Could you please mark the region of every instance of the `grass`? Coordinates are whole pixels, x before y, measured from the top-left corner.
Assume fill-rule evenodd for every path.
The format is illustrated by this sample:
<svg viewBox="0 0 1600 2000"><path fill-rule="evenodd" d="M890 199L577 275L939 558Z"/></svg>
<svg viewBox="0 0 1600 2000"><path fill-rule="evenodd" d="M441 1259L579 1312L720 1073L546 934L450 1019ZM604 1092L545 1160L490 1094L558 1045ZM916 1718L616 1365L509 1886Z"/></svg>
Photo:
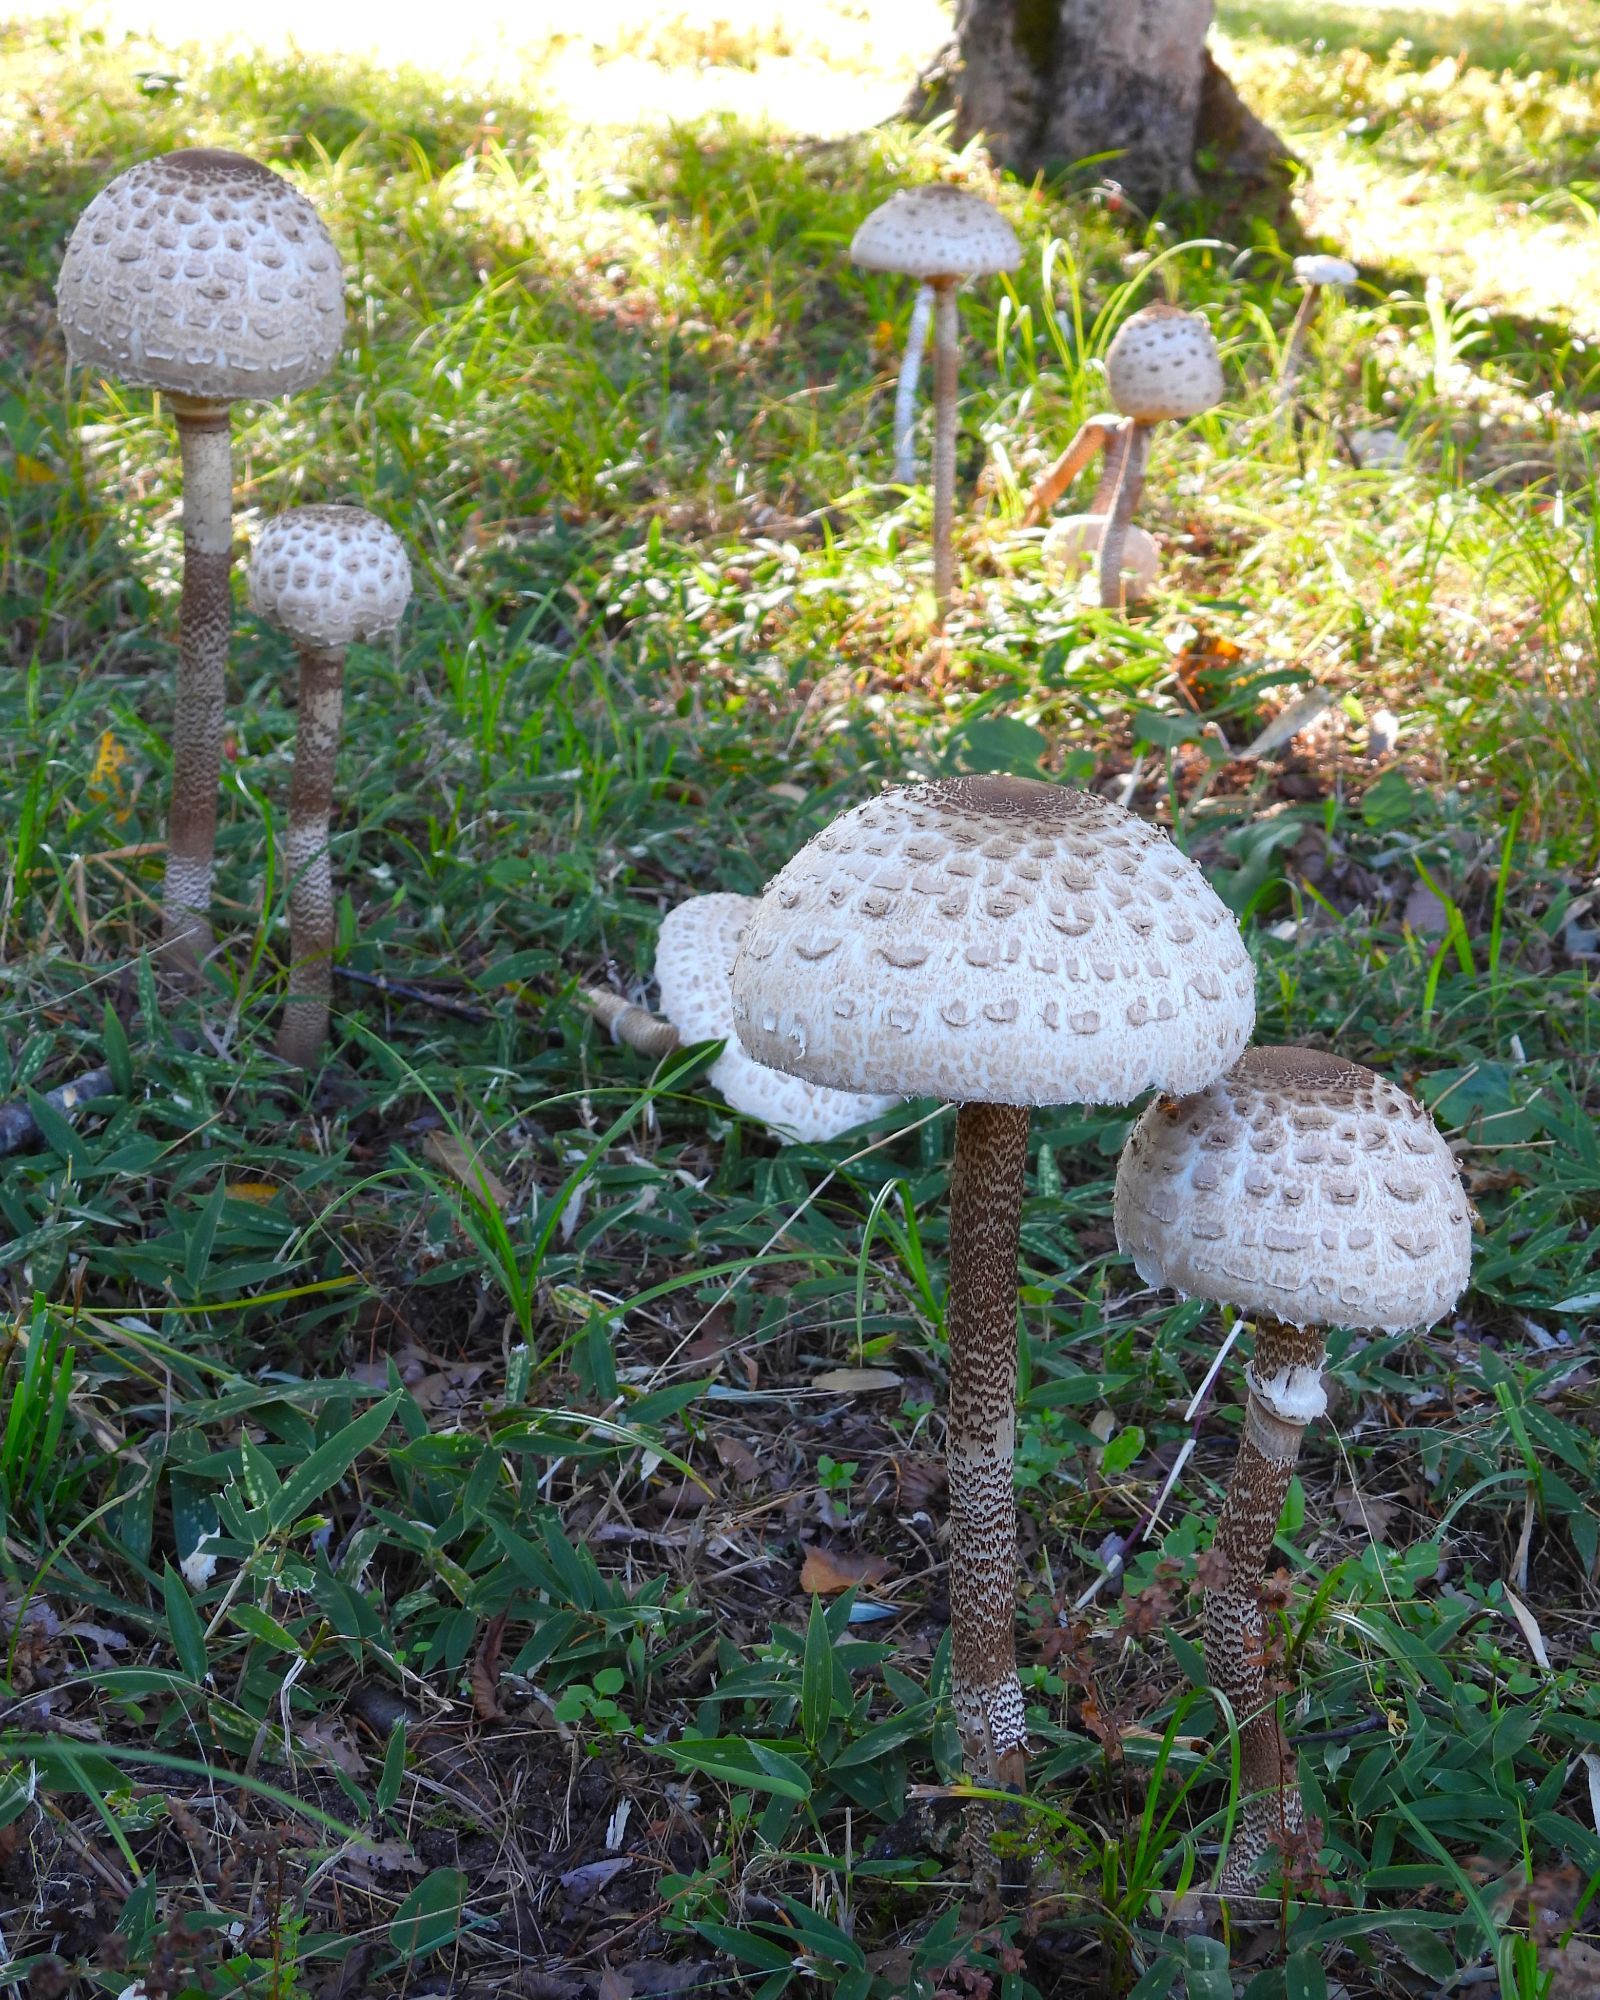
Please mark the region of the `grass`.
<svg viewBox="0 0 1600 2000"><path fill-rule="evenodd" d="M537 94L312 62L272 64L17 27L0 36L0 785L1 1097L109 1062L117 1093L0 1177L6 1701L0 1738L0 1926L13 1977L155 1993L639 1995L724 1988L889 1996L1223 1993L1275 1996L1429 1994L1470 1971L1520 2000L1577 1973L1595 1874L1597 1209L1593 873L1600 850L1587 213L1569 202L1556 267L1535 204L1595 143L1591 8L1546 9L1536 58L1503 49L1491 15L1441 15L1397 49L1388 14L1321 7L1312 48L1297 10L1227 9L1237 69L1330 183L1361 167L1369 283L1320 318L1302 428L1269 421L1294 246L1260 220L1113 215L1096 197L1001 184L931 130L785 140L739 120L607 130ZM1182 1939L1165 1904L1210 1871L1229 1816L1228 1733L1200 1692L1195 1582L1240 1416L1234 1376L1126 1590L1071 1609L1172 1464L1219 1322L1138 1288L1107 1223L1124 1111L1035 1115L1024 1231L1024 1669L1040 1755L1027 1837L1047 1858L1032 1902L985 1931L963 1926L951 1836L939 1459L948 1116L915 1104L838 1145L779 1148L719 1104L692 1049L657 1072L594 1037L575 987L645 979L661 911L698 889L750 890L832 813L890 777L1004 767L1116 788L1198 856L1241 916L1259 968L1262 1038L1328 1041L1418 1087L1456 1144L1481 1216L1473 1289L1454 1321L1411 1341L1337 1339L1333 1420L1313 1433L1281 1530L1290 1722L1325 1846L1264 1938ZM336 1051L303 1103L268 1055L287 935L277 864L294 724L286 649L240 609L218 875L226 946L204 1004L169 1002L149 974L175 648L176 446L151 398L65 375L49 301L61 241L92 190L135 156L215 140L276 160L318 202L352 274L350 345L317 393L238 415L239 534L301 501L359 499L407 536L419 594L396 648L353 657L337 843L343 966ZM1019 496L1100 391L1095 359L1128 308L1167 289L1210 314L1225 345L1230 403L1157 444L1146 516L1164 544L1164 592L1126 625L1047 589ZM847 265L853 223L902 178L943 172L998 198L1027 245L1015 284L964 295L962 602L942 638L929 619L928 496L883 485L904 287ZM1504 288L1465 300L1457 261L1430 298L1418 243L1501 203ZM1288 745L1250 754L1272 718L1315 690L1329 703ZM1385 427L1405 443L1399 466L1360 470L1343 441ZM1555 123L1510 144L1540 62ZM754 74L781 49L728 31L718 61ZM687 28L649 43L657 65L700 60ZM802 1586L806 1552L828 1556L844 1591ZM437 995L449 1009L375 991L380 976ZM1384 710L1398 746L1365 754Z"/></svg>

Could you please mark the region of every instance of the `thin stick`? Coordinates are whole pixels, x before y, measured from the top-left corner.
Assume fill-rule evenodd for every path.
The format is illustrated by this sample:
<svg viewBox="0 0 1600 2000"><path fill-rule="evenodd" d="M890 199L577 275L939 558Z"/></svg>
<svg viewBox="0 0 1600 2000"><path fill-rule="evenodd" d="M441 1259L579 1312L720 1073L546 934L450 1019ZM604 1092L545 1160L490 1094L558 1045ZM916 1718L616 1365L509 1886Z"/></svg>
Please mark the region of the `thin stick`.
<svg viewBox="0 0 1600 2000"><path fill-rule="evenodd" d="M414 1003L474 1024L484 1024L496 1018L495 1013L407 983L393 980L382 974L370 974L344 966L334 966L334 977L367 987L384 995Z"/></svg>
<svg viewBox="0 0 1600 2000"><path fill-rule="evenodd" d="M955 279L935 280L934 386L935 414L933 514L934 584L938 618L942 623L948 612L954 588L953 530L958 372L958 322Z"/></svg>
<svg viewBox="0 0 1600 2000"><path fill-rule="evenodd" d="M931 285L923 284L918 291L913 309L898 382L895 409L895 453L893 476L897 483L910 484L915 476L915 432L917 391L922 354L927 342L934 309L934 291Z"/></svg>

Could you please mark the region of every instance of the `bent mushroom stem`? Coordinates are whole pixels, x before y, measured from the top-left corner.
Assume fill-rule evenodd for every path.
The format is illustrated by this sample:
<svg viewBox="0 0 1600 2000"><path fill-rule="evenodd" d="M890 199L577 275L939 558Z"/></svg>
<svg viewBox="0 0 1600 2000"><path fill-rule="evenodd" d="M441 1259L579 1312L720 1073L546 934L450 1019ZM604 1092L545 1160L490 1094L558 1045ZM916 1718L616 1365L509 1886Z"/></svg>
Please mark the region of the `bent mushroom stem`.
<svg viewBox="0 0 1600 2000"><path fill-rule="evenodd" d="M311 1065L326 1039L330 1008L334 938L334 901L329 841L335 770L341 723L345 648L300 645L299 721L290 795L285 861L290 881L290 984L275 1049L283 1061L302 1068Z"/></svg>
<svg viewBox="0 0 1600 2000"><path fill-rule="evenodd" d="M1152 426L1142 421L1131 421L1128 426L1114 497L1110 506L1100 549L1099 592L1101 609L1119 609L1123 601L1122 562L1134 507L1142 491Z"/></svg>
<svg viewBox="0 0 1600 2000"><path fill-rule="evenodd" d="M1280 413L1291 400L1295 385L1303 368L1310 325L1318 305L1321 287L1308 284L1296 313L1286 345L1280 378L1275 400Z"/></svg>
<svg viewBox="0 0 1600 2000"><path fill-rule="evenodd" d="M917 390L922 357L933 315L935 294L932 284L924 283L919 287L912 312L905 351L898 380L895 409L895 453L893 476L897 483L909 484L915 476L915 430Z"/></svg>
<svg viewBox="0 0 1600 2000"><path fill-rule="evenodd" d="M1088 510L1091 515L1108 516L1114 506L1133 426L1132 419L1121 419L1109 428L1100 474ZM1137 510L1143 491L1143 479L1141 475L1130 501L1130 515Z"/></svg>
<svg viewBox="0 0 1600 2000"><path fill-rule="evenodd" d="M958 322L955 279L934 280L934 377L935 431L933 455L933 512L934 584L938 616L941 622L949 610L954 584L953 526L955 474L958 367Z"/></svg>
<svg viewBox="0 0 1600 2000"><path fill-rule="evenodd" d="M653 1060L658 1060L674 1052L681 1044L680 1032L671 1023L629 1002L620 995L601 989L584 987L579 989L579 997L598 1023L609 1032L614 1041L632 1048Z"/></svg>
<svg viewBox="0 0 1600 2000"><path fill-rule="evenodd" d="M1100 487L1104 487L1113 452L1123 427L1116 418L1100 415L1088 418L1059 457L1036 482L1031 492L1021 522L1024 528L1037 525L1088 463L1096 451L1106 452L1106 467L1102 472Z"/></svg>
<svg viewBox="0 0 1600 2000"><path fill-rule="evenodd" d="M1020 1788L1025 1780L1026 1718L1014 1653L1016 1514L1014 1484L1017 1256L1029 1117L1027 1108L970 1102L959 1108L950 1187L950 1270L947 1314L950 1366L947 1461L950 1504L949 1562L953 1701L968 1776L985 1785Z"/></svg>
<svg viewBox="0 0 1600 2000"><path fill-rule="evenodd" d="M184 557L180 609L179 655L173 736L173 770L163 902L164 957L180 977L192 977L214 943L209 918L225 714L226 672L231 627L232 481L229 405L173 397L182 460Z"/></svg>
<svg viewBox="0 0 1600 2000"><path fill-rule="evenodd" d="M1204 1651L1211 1684L1228 1697L1238 1724L1241 1767L1241 1809L1219 1886L1223 1895L1249 1895L1257 1864L1270 1846L1304 1825L1293 1755L1284 1737L1274 1697L1267 1690L1261 1592L1266 1566L1306 1425L1271 1408L1255 1386L1287 1378L1291 1371L1320 1370L1326 1354L1321 1330L1298 1329L1259 1317L1243 1432L1212 1548L1224 1559L1222 1579L1204 1590Z"/></svg>

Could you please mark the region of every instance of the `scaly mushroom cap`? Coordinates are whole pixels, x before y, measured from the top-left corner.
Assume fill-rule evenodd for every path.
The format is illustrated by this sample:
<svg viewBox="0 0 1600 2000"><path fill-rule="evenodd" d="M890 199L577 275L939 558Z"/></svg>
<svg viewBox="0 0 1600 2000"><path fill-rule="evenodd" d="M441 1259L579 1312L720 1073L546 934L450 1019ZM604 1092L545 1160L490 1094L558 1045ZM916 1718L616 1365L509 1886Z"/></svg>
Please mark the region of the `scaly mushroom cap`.
<svg viewBox="0 0 1600 2000"><path fill-rule="evenodd" d="M1295 258L1292 268L1295 278L1308 287L1348 287L1356 282L1358 275L1356 267L1347 261L1330 255L1316 254Z"/></svg>
<svg viewBox="0 0 1600 2000"><path fill-rule="evenodd" d="M1112 402L1121 413L1142 422L1186 419L1214 406L1223 399L1224 385L1217 344L1204 317L1164 304L1153 304L1132 315L1120 328L1106 355L1107 382Z"/></svg>
<svg viewBox="0 0 1600 2000"><path fill-rule="evenodd" d="M249 573L249 603L257 615L299 643L329 649L378 638L398 627L411 593L411 571L404 545L393 529L362 508L345 505L314 505L291 510L267 522L253 548Z"/></svg>
<svg viewBox="0 0 1600 2000"><path fill-rule="evenodd" d="M1288 1047L1251 1048L1228 1074L1195 1096L1155 1101L1137 1122L1121 1157L1116 1180L1115 1223L1119 1244L1145 1281L1297 1325L1336 1325L1396 1332L1435 1323L1455 1302L1470 1276L1469 1204L1452 1155L1426 1110L1396 1084L1366 1068L1324 1052Z"/></svg>
<svg viewBox="0 0 1600 2000"><path fill-rule="evenodd" d="M102 369L116 380L210 402L274 396L309 387L328 373L339 353L345 322L342 269L334 245L314 208L287 180L254 160L226 151L191 148L144 160L111 181L84 209L69 242L58 281L57 310L73 362Z"/></svg>
<svg viewBox="0 0 1600 2000"><path fill-rule="evenodd" d="M1195 1089L1227 1069L1247 1043L1254 1019L1254 973L1234 919L1193 864L1156 829L1090 792L998 774L893 789L840 815L776 875L749 921L733 974L733 1012L741 1042L758 1061L831 1087L1014 1105L1129 1102L1150 1086Z"/></svg>
<svg viewBox="0 0 1600 2000"><path fill-rule="evenodd" d="M1093 574L1108 518L1105 514L1064 516L1050 527L1040 548L1045 575L1053 582ZM1159 574L1159 550L1152 536L1135 523L1127 527L1121 566L1129 600L1144 597L1153 589Z"/></svg>
<svg viewBox="0 0 1600 2000"><path fill-rule="evenodd" d="M694 897L667 913L659 933L655 962L661 1009L686 1042L725 1039L726 1048L709 1072L711 1081L736 1110L762 1121L779 1134L805 1140L828 1140L883 1113L898 1100L893 1096L853 1093L819 1087L759 1064L744 1052L735 1033L731 994L731 977L739 940L757 899L723 892Z"/></svg>
<svg viewBox="0 0 1600 2000"><path fill-rule="evenodd" d="M904 274L926 281L991 275L1017 267L1022 250L1009 221L984 198L946 183L930 183L899 191L867 217L857 229L849 251L853 261L864 268Z"/></svg>

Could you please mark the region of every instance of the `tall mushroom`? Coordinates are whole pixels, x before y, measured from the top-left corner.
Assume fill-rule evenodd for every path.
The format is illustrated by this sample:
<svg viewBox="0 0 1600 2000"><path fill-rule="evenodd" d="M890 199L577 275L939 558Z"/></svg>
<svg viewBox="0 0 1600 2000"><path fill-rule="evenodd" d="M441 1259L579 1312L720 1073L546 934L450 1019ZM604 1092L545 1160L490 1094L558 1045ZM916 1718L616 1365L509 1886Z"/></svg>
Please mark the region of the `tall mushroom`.
<svg viewBox="0 0 1600 2000"><path fill-rule="evenodd" d="M1204 317L1164 304L1153 304L1132 315L1120 328L1106 355L1107 382L1114 405L1130 421L1100 549L1100 600L1103 608L1117 608L1122 602L1122 572L1128 525L1142 490L1151 432L1157 421L1189 418L1219 403L1224 387L1218 349Z"/></svg>
<svg viewBox="0 0 1600 2000"><path fill-rule="evenodd" d="M741 935L758 902L753 897L717 892L691 898L666 913L658 937L654 968L664 1020L610 992L586 990L584 996L597 1019L620 1041L657 1061L685 1042L723 1040L726 1046L709 1071L710 1080L734 1110L760 1121L781 1138L824 1142L880 1115L899 1101L896 1095L847 1092L818 1086L754 1061L742 1048L735 1030L730 981Z"/></svg>
<svg viewBox="0 0 1600 2000"><path fill-rule="evenodd" d="M167 959L180 972L192 972L213 944L209 921L231 616L232 488L229 406L238 399L272 397L306 388L326 375L338 355L345 321L342 272L336 249L313 207L287 180L255 161L229 152L192 148L139 162L93 197L69 240L58 283L58 312L71 359L130 385L162 390L176 415L182 463L184 556L163 925Z"/></svg>
<svg viewBox="0 0 1600 2000"><path fill-rule="evenodd" d="M326 1038L331 994L334 910L329 838L342 711L344 656L350 643L377 639L397 629L411 592L410 563L398 534L362 508L345 505L316 505L291 510L268 522L251 553L249 603L258 616L296 641L299 658L299 714L285 853L290 899L290 983L276 1044L278 1056L297 1067L310 1066Z"/></svg>
<svg viewBox="0 0 1600 2000"><path fill-rule="evenodd" d="M1294 277L1305 289L1287 340L1275 402L1280 410L1289 403L1302 368L1309 329L1324 289L1344 290L1355 283L1358 275L1356 267L1345 260L1329 255L1309 255L1296 258L1292 267Z"/></svg>
<svg viewBox="0 0 1600 2000"><path fill-rule="evenodd" d="M1224 1894L1243 1895L1272 1842L1304 1825L1295 1769L1265 1678L1260 1587L1305 1427L1323 1413L1324 1328L1335 1325L1395 1333L1434 1323L1453 1305L1470 1276L1470 1209L1453 1157L1426 1110L1390 1080L1333 1054L1292 1047L1252 1047L1224 1077L1192 1097L1157 1099L1136 1124L1118 1165L1115 1200L1117 1240L1146 1283L1234 1306L1255 1320L1242 1438L1212 1546L1221 1559L1204 1599L1205 1652L1211 1683L1228 1697L1239 1726L1243 1805L1219 1884Z"/></svg>
<svg viewBox="0 0 1600 2000"><path fill-rule="evenodd" d="M741 1042L758 1061L833 1088L933 1095L958 1104L950 1191L947 1456L951 1507L950 1572L954 1702L968 1772L981 1783L1020 1786L1025 1775L1026 1717L1014 1660L1015 1566L1014 1459L1018 1232L1031 1105L1129 1102L1150 1087L1194 1089L1222 1073L1245 1045L1254 1019L1254 977L1236 923L1195 866L1157 830L1092 793L1008 776L978 776L894 789L839 816L771 880L745 930L733 976L733 1012Z"/></svg>
<svg viewBox="0 0 1600 2000"><path fill-rule="evenodd" d="M957 287L963 279L997 274L1017 267L1022 251L1011 225L991 204L976 195L942 182L901 190L867 216L855 233L849 255L862 268L909 275L932 287L934 298L934 584L939 618L947 614L954 585L953 525L958 367Z"/></svg>

